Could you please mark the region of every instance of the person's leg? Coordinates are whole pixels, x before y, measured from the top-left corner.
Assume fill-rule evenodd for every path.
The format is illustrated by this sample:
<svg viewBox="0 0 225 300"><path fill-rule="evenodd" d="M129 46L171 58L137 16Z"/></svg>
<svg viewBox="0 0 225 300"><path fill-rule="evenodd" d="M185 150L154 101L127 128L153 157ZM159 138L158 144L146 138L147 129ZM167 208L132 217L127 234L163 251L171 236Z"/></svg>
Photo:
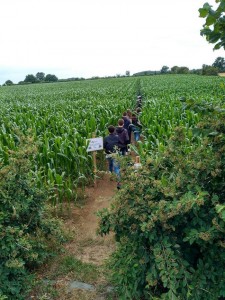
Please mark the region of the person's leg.
<svg viewBox="0 0 225 300"><path fill-rule="evenodd" d="M123 148L121 148L121 154L123 157L126 153L126 146Z"/></svg>
<svg viewBox="0 0 225 300"><path fill-rule="evenodd" d="M113 160L110 156L108 159L107 157L109 168L109 170L112 174L113 170Z"/></svg>
<svg viewBox="0 0 225 300"><path fill-rule="evenodd" d="M113 168L118 180L120 180L120 167L119 162L117 162L114 158L113 163Z"/></svg>
<svg viewBox="0 0 225 300"><path fill-rule="evenodd" d="M141 131L138 130L134 131L134 137L136 143L140 138L140 132Z"/></svg>

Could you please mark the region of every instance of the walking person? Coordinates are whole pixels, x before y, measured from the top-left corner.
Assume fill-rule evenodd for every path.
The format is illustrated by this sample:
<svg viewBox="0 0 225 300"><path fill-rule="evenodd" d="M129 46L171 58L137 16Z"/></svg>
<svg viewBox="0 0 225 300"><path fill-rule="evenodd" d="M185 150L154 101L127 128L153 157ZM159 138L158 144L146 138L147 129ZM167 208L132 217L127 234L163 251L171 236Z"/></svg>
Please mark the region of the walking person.
<svg viewBox="0 0 225 300"><path fill-rule="evenodd" d="M127 116L131 123L132 116L132 112L129 108L127 111Z"/></svg>
<svg viewBox="0 0 225 300"><path fill-rule="evenodd" d="M120 152L122 155L126 155L127 143L128 145L129 139L128 132L124 127L124 121L123 119L119 119L118 122L118 126L116 128L116 134L118 135L119 139L119 148Z"/></svg>
<svg viewBox="0 0 225 300"><path fill-rule="evenodd" d="M106 155L107 161L108 159L109 170L112 174L113 172L116 174L117 180L117 189L120 189L121 185L120 181L121 181L120 171L120 167L118 162L116 159L116 154L119 148L119 139L118 135L116 135L115 131L115 127L112 125L111 124L108 128L109 135L105 137L103 141L103 145Z"/></svg>
<svg viewBox="0 0 225 300"><path fill-rule="evenodd" d="M131 126L131 130L132 130L134 134L134 139L136 143L140 138L140 137L142 126L136 114L134 112L132 115L132 124L129 126Z"/></svg>
<svg viewBox="0 0 225 300"><path fill-rule="evenodd" d="M125 113L124 111L122 118L124 120L124 124L123 127L127 130L128 134L129 140L127 144L130 144L131 142L131 126L130 128L131 121L128 116L126 111ZM128 145L126 151L128 152Z"/></svg>

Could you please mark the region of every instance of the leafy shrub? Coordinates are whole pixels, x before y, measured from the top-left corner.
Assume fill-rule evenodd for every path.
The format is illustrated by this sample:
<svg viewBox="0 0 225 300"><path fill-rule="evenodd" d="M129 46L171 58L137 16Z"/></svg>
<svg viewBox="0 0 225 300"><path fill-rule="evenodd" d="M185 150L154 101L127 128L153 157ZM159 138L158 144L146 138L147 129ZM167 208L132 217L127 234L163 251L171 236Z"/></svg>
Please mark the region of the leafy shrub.
<svg viewBox="0 0 225 300"><path fill-rule="evenodd" d="M58 243L62 237L59 222L48 215L45 203L47 198L47 194L45 190L40 191L37 187L33 176L30 170L30 159L35 153L35 147L30 145L34 142L29 139L25 140L21 139L21 149L16 152L11 151L9 162L7 166L0 165L0 259L1 263L0 274L0 299L24 299L24 295L28 292L32 277L30 272L48 257L54 253L50 249L51 243Z"/></svg>
<svg viewBox="0 0 225 300"><path fill-rule="evenodd" d="M103 235L114 230L118 245L117 249L109 261L109 267L112 271L112 279L117 288L120 299L184 299L205 300L224 299L225 295L225 241L224 237L225 227L225 114L211 108L197 108L202 111L202 120L195 129L188 131L184 128L177 128L166 149L156 153L154 157L148 157L142 169L127 171L124 186L116 198L110 209L99 212L100 220L99 233Z"/></svg>

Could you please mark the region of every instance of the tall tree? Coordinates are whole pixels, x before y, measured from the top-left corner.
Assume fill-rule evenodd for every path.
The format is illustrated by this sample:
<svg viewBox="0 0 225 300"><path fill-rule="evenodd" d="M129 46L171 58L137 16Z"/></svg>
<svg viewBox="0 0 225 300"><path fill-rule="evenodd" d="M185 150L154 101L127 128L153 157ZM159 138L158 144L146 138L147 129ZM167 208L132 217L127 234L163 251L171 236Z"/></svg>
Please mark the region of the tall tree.
<svg viewBox="0 0 225 300"><path fill-rule="evenodd" d="M36 77L32 74L27 74L29 75L26 75L24 82L35 83L37 81Z"/></svg>
<svg viewBox="0 0 225 300"><path fill-rule="evenodd" d="M205 18L206 20L204 26L203 24L203 29L201 29L201 35L206 37L206 40L210 43L215 44L214 49L214 50L218 49L223 48L225 49L225 14L224 16L225 10L225 0L215 0L215 2L219 4L218 5L216 9L212 9L212 6L208 4L210 3L205 3L202 8L199 9L200 17Z"/></svg>
<svg viewBox="0 0 225 300"><path fill-rule="evenodd" d="M13 85L13 82L11 80L7 80L5 83L5 85L10 86L8 85Z"/></svg>
<svg viewBox="0 0 225 300"><path fill-rule="evenodd" d="M219 72L225 72L225 59L222 57L217 57L217 58L213 64L211 65L214 67L218 68Z"/></svg>
<svg viewBox="0 0 225 300"><path fill-rule="evenodd" d="M45 81L48 82L57 82L58 81L58 77L57 79L56 75L51 74L47 74L45 78Z"/></svg>
<svg viewBox="0 0 225 300"><path fill-rule="evenodd" d="M203 64L202 69L202 75L214 76L218 75L218 68L211 66Z"/></svg>
<svg viewBox="0 0 225 300"><path fill-rule="evenodd" d="M41 72L39 72L36 74L36 78L40 81L43 81L45 78L45 73Z"/></svg>
<svg viewBox="0 0 225 300"><path fill-rule="evenodd" d="M162 73L160 74L164 74L168 73L169 67L167 66L163 66L160 72Z"/></svg>
<svg viewBox="0 0 225 300"><path fill-rule="evenodd" d="M171 73L176 74L178 73L179 67L177 66L173 66L171 69Z"/></svg>

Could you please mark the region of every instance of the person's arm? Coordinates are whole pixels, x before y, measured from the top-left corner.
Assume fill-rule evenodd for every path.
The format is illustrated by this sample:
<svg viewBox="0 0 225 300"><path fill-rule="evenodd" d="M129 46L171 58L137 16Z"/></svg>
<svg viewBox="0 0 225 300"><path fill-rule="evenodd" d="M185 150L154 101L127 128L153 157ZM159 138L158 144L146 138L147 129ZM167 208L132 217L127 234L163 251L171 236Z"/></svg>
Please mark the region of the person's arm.
<svg viewBox="0 0 225 300"><path fill-rule="evenodd" d="M129 141L129 137L128 132L129 131L125 130L125 143L127 144Z"/></svg>
<svg viewBox="0 0 225 300"><path fill-rule="evenodd" d="M105 137L103 141L103 147L106 151L107 143L108 145L107 137Z"/></svg>

